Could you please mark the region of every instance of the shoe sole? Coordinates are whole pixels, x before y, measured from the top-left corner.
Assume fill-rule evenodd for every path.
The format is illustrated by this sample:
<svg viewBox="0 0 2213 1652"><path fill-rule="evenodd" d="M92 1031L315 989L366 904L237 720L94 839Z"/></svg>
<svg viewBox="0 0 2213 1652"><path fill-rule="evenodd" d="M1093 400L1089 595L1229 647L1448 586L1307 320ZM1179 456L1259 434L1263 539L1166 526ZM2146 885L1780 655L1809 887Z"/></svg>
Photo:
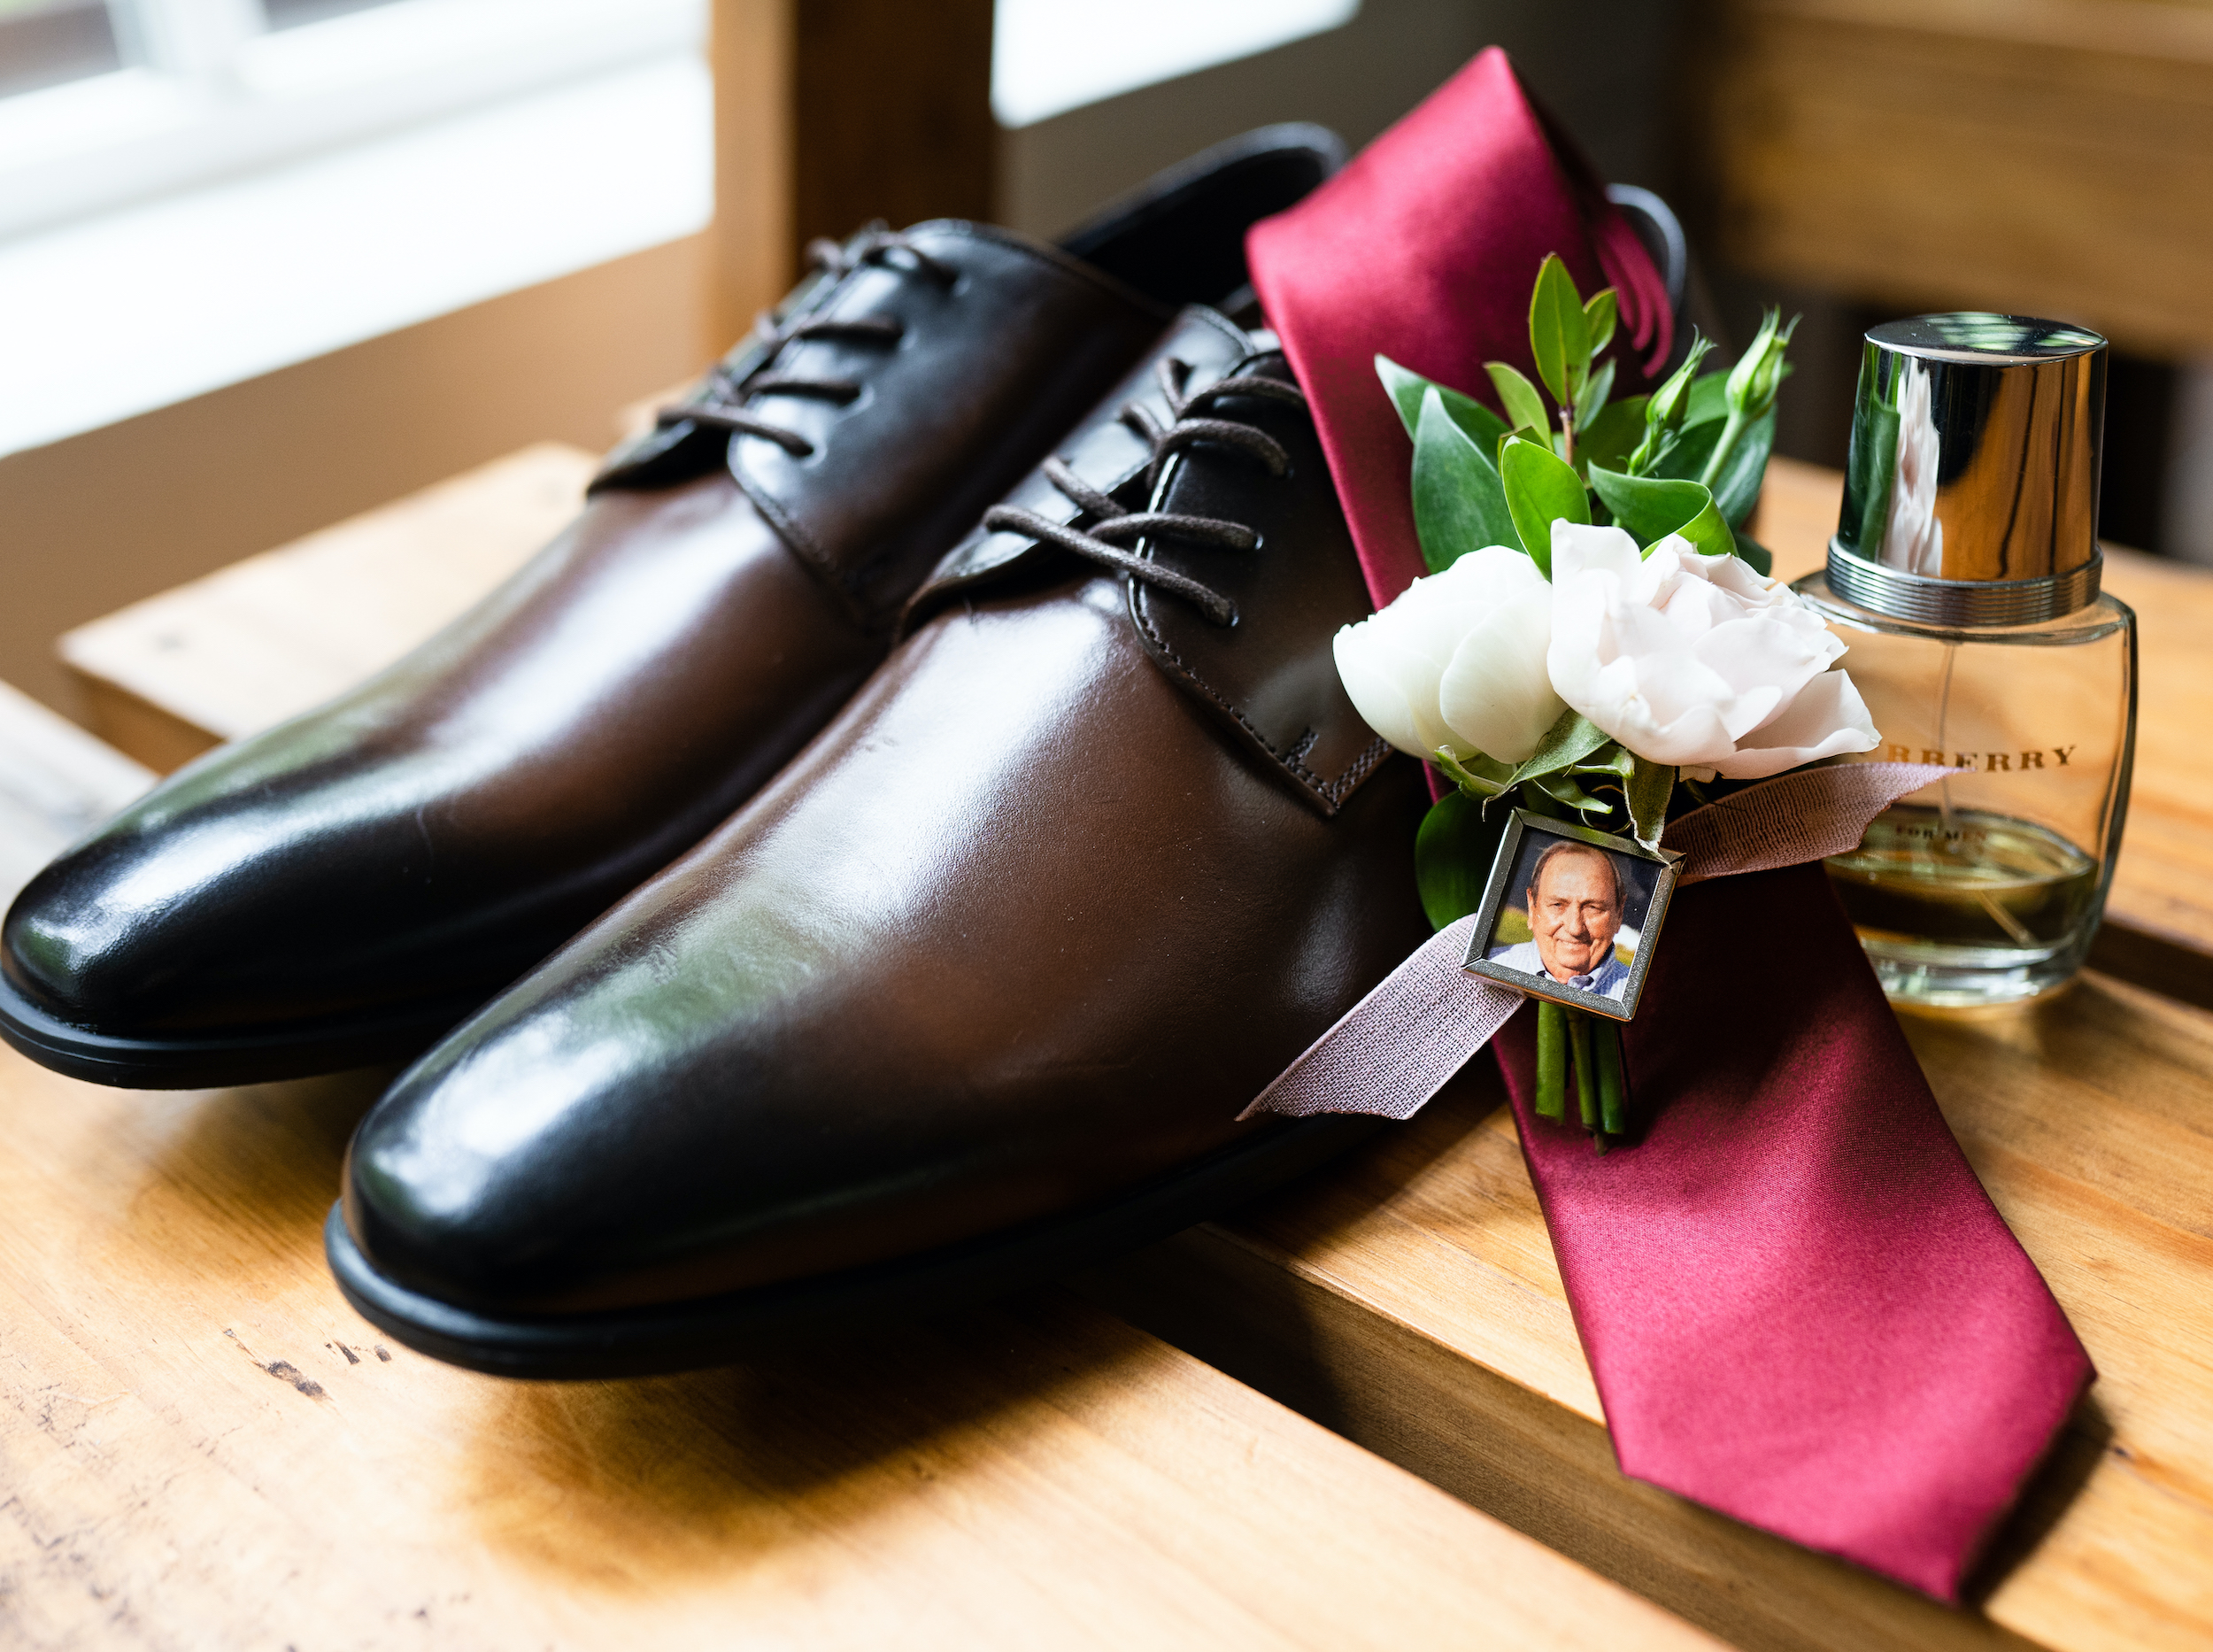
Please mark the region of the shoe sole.
<svg viewBox="0 0 2213 1652"><path fill-rule="evenodd" d="M482 999L345 1022L326 1022L289 1029L191 1038L145 1038L108 1035L58 1019L35 1005L0 974L0 1038L37 1063L68 1077L114 1087L152 1090L203 1089L302 1077L386 1062L420 1054L479 1006Z"/></svg>
<svg viewBox="0 0 2213 1652"><path fill-rule="evenodd" d="M325 1224L328 1260L343 1296L366 1319L408 1347L451 1364L510 1378L572 1380L644 1377L723 1365L806 1336L929 1316L1035 1285L1167 1236L1293 1181L1369 1139L1384 1121L1366 1117L1328 1116L1293 1123L1152 1183L1117 1200L968 1243L888 1263L696 1301L571 1316L500 1316L459 1307L398 1285L377 1271L357 1246L335 1204Z"/></svg>

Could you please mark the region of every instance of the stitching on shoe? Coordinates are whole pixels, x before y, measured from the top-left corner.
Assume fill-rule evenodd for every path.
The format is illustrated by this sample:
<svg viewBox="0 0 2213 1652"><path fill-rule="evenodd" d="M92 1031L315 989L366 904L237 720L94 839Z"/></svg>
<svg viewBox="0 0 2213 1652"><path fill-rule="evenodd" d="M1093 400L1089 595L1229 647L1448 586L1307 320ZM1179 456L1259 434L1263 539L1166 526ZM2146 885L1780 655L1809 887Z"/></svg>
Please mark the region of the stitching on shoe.
<svg viewBox="0 0 2213 1652"><path fill-rule="evenodd" d="M1141 584L1136 591L1137 621L1143 634L1155 645L1160 658L1171 662L1186 681L1231 718L1272 759L1326 805L1328 814L1334 814L1344 800L1389 753L1389 745L1379 737L1370 742L1333 781L1321 776L1302 760L1319 737L1319 731L1309 729L1298 745L1287 753L1277 748L1240 709L1200 676L1193 667L1167 642L1152 619L1148 597Z"/></svg>

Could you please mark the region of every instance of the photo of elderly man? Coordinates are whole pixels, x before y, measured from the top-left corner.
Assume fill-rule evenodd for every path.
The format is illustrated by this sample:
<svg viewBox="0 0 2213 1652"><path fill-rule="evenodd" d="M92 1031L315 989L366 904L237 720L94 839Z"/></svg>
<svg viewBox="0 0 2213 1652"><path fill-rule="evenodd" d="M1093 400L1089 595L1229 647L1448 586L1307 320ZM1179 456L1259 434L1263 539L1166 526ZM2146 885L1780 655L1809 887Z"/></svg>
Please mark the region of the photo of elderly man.
<svg viewBox="0 0 2213 1652"><path fill-rule="evenodd" d="M1507 968L1547 976L1559 983L1617 1000L1623 999L1631 971L1615 956L1615 939L1623 924L1627 890L1614 860L1603 849L1573 841L1553 842L1537 859L1525 895L1531 940L1492 948L1488 957Z"/></svg>

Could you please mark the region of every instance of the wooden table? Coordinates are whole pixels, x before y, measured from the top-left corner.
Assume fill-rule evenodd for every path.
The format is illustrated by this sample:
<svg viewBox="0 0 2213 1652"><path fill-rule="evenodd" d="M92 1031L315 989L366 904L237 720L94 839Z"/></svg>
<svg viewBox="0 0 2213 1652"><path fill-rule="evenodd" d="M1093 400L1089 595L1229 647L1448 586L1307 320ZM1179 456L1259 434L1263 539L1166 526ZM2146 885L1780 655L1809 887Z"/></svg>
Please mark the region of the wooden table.
<svg viewBox="0 0 2213 1652"><path fill-rule="evenodd" d="M0 1047L0 1645L13 1648L1713 1648L1704 1634L1145 1332L1059 1293L729 1370L658 1381L532 1386L463 1373L384 1342L336 1295L319 1239L348 1133L389 1074L201 1093L127 1093L61 1078Z"/></svg>
<svg viewBox="0 0 2213 1652"><path fill-rule="evenodd" d="M1480 1061L1435 1104L1353 1162L1237 1219L1200 1228L1078 1282L1088 1299L1642 1594L1747 1648L2035 1644L2083 1651L2213 1644L2213 1016L2187 1000L2213 1004L2213 882L2199 847L2213 802L2194 748L2213 707L2213 576L2116 551L2108 583L2143 615L2144 721L2129 836L2099 958L2138 984L2093 973L2062 999L1977 1019L1908 1022L1908 1033L1971 1160L2089 1344L2102 1377L1979 1583L1978 1611L1955 1613L1619 1476L1495 1076ZM1777 460L1757 529L1789 575L1816 566L1837 510L1836 476ZM189 660L201 634L251 649L253 627L234 624L244 568L119 615L115 637L181 637L170 660ZM264 1359L343 1337L335 1297L311 1276L287 1287L327 1315L277 1339L228 1318ZM351 526L363 548L350 577L404 581L409 534L374 517ZM153 649L130 655L136 693L161 693ZM76 1250L39 1266L73 1278ZM252 1210L251 1197L227 1195L227 1213ZM420 1461L444 1462L452 1437Z"/></svg>
<svg viewBox="0 0 2213 1652"><path fill-rule="evenodd" d="M382 1341L335 1293L319 1239L349 1132L389 1073L194 1094L128 1093L64 1080L0 1050L0 1646L33 1648L762 1647L1711 1648L1715 1642L1630 1593L1139 1330L1061 1292L724 1370L652 1382L528 1386L455 1370ZM139 685L190 685L166 706L112 683L109 710L172 760L208 737L185 714L274 719L372 668L498 578L571 512L590 458L556 447L526 453L121 617L84 654L154 663ZM152 781L152 773L0 686L0 875L28 870Z"/></svg>
<svg viewBox="0 0 2213 1652"><path fill-rule="evenodd" d="M2213 1014L2093 972L2064 996L2024 1009L1904 1023L1946 1115L2003 1215L2054 1286L2101 1376L1980 1581L1980 1611L1958 1614L1620 1476L1604 1440L1603 1419L1494 1068L1479 1060L1441 1100L1353 1163L1234 1220L1199 1229L1085 1281L1094 1299L1743 1647L1839 1648L2032 1643L2062 1649L2213 1646ZM2194 992L2213 946L2205 846L2213 803L2193 753L2213 687L2213 575L2115 552L2108 583L2143 616L2144 705L2134 805L2115 900L2128 924L2186 955ZM1841 486L1834 474L1776 461L1757 529L1787 577L1819 565Z"/></svg>

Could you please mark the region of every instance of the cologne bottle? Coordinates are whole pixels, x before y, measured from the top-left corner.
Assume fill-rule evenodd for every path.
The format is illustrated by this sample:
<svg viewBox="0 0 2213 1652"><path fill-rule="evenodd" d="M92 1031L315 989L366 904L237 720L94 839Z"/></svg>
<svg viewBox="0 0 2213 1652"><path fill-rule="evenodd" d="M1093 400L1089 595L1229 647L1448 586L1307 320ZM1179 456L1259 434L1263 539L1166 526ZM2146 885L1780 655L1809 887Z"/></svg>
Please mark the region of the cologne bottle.
<svg viewBox="0 0 2213 1652"><path fill-rule="evenodd" d="M1841 515L1824 571L1794 585L1850 645L1844 665L1864 698L1884 743L1863 760L1944 763L1955 772L1878 817L1854 852L1831 859L1827 869L1890 998L1900 1003L1962 1007L2029 999L2061 987L2082 964L2099 922L2121 841L2136 733L2136 641L2133 613L2100 591L2101 557L2095 539L2106 369L2105 339L2078 328L2032 318L1956 313L1884 323L1865 334Z"/></svg>

